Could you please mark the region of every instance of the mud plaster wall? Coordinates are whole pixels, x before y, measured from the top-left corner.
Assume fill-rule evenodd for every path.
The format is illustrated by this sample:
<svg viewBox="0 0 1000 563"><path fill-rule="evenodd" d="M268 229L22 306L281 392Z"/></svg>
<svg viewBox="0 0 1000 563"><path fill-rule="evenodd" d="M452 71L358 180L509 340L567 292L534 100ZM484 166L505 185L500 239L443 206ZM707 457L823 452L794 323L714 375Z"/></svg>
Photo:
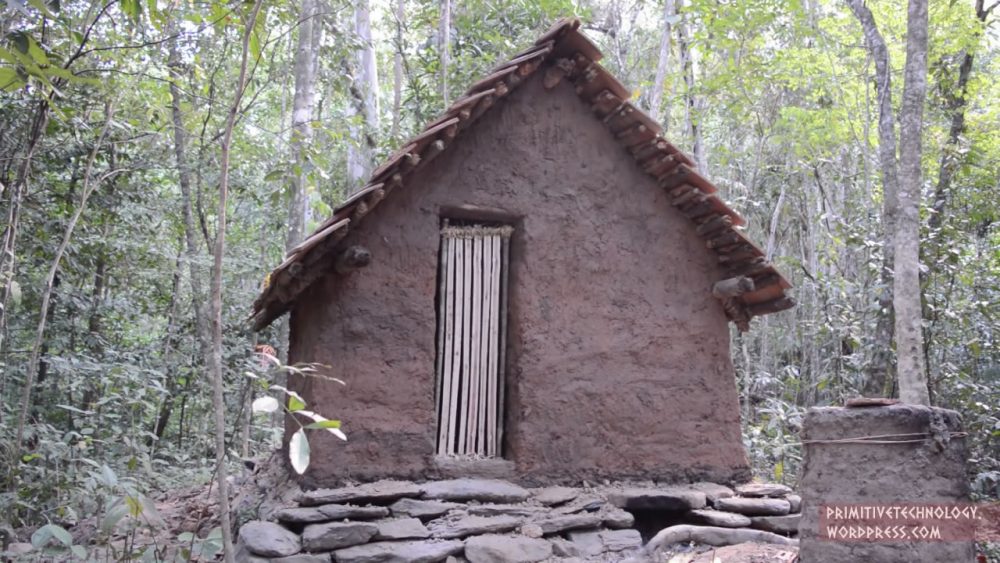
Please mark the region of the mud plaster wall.
<svg viewBox="0 0 1000 563"><path fill-rule="evenodd" d="M917 541L890 543L856 542L836 542L819 539L819 508L830 503L876 505L885 504L930 504L968 501L968 483L965 469L966 451L964 439L953 438L943 451L935 451L922 443L898 444L814 443L807 441L834 440L852 437L928 432L933 412L937 413L951 432L962 431L958 412L943 409L901 404L882 408L847 409L831 407L810 409L804 419L802 438L806 442L803 469L799 485L803 515L799 528L801 560L813 563L838 563L848 561L869 561L883 563L900 563L940 561L966 562L974 560L975 555L973 542L921 542Z"/></svg>
<svg viewBox="0 0 1000 563"><path fill-rule="evenodd" d="M668 204L667 196L636 165L566 83L546 92L537 76L506 98L408 185L392 193L343 243L365 245L374 255L370 266L345 276L328 276L312 286L300 299L291 316L291 361L328 363L346 387L315 380L292 381L316 411L342 420L350 439L345 444L323 433L314 433L312 463L305 484L328 484L344 478L432 477L435 433L435 347L437 270L440 218L451 208L464 205L498 210L516 227L511 244L505 456L516 464L516 478L529 483L617 477L744 479L749 473L740 435L738 407L726 317L709 287L724 276L690 222Z"/></svg>

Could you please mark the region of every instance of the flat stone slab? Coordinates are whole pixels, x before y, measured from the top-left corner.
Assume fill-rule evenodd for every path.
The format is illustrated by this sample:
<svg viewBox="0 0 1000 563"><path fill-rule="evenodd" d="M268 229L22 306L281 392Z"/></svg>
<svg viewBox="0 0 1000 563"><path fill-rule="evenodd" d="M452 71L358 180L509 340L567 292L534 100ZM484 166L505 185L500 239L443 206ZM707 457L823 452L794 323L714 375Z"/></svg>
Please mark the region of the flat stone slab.
<svg viewBox="0 0 1000 563"><path fill-rule="evenodd" d="M301 553L289 556L275 558L261 557L251 554L243 543L239 542L236 545L235 560L240 563L332 563L331 553L319 553L315 554Z"/></svg>
<svg viewBox="0 0 1000 563"><path fill-rule="evenodd" d="M758 516L751 518L753 528L786 535L793 535L798 533L798 529L801 518L801 514L791 514L783 516Z"/></svg>
<svg viewBox="0 0 1000 563"><path fill-rule="evenodd" d="M618 552L642 547L642 539L639 531L631 529L625 530L613 530L597 532L603 544L605 552Z"/></svg>
<svg viewBox="0 0 1000 563"><path fill-rule="evenodd" d="M749 483L736 486L735 490L738 495L746 497L782 497L794 493L790 487L780 484L758 483Z"/></svg>
<svg viewBox="0 0 1000 563"><path fill-rule="evenodd" d="M241 527L238 536L240 541L251 554L266 557L281 557L297 554L302 548L299 536L294 533L275 523L263 521L249 521Z"/></svg>
<svg viewBox="0 0 1000 563"><path fill-rule="evenodd" d="M305 553L298 554L286 557L267 559L268 563L329 563L332 561L330 553L309 554Z"/></svg>
<svg viewBox="0 0 1000 563"><path fill-rule="evenodd" d="M310 507L286 508L275 513L275 518L281 522L298 523L312 523L346 519L367 520L382 518L388 516L389 512L388 508L377 506L360 506L332 504Z"/></svg>
<svg viewBox="0 0 1000 563"><path fill-rule="evenodd" d="M465 510L470 514L481 516L492 516L503 515L527 517L542 515L549 511L547 508L522 504L486 504L482 505L468 505Z"/></svg>
<svg viewBox="0 0 1000 563"><path fill-rule="evenodd" d="M530 497L530 492L523 488L506 481L487 479L455 479L425 483L422 487L423 496L430 499L465 502L473 500L486 503L515 503L522 502Z"/></svg>
<svg viewBox="0 0 1000 563"><path fill-rule="evenodd" d="M302 493L297 500L301 506L314 506L328 504L388 504L405 497L420 497L421 489L418 485L408 482L386 480L354 486L331 489L319 489Z"/></svg>
<svg viewBox="0 0 1000 563"><path fill-rule="evenodd" d="M573 556L583 557L601 555L604 551L604 545L598 531L575 531L568 534L570 546L562 546L568 554L572 552Z"/></svg>
<svg viewBox="0 0 1000 563"><path fill-rule="evenodd" d="M337 563L435 563L446 560L449 556L461 553L464 548L464 542L458 541L417 540L411 541L376 542L338 550L333 553Z"/></svg>
<svg viewBox="0 0 1000 563"><path fill-rule="evenodd" d="M719 499L714 506L718 510L733 512L750 516L779 516L789 514L791 507L789 502L783 499L761 498L744 498L734 497L730 498Z"/></svg>
<svg viewBox="0 0 1000 563"><path fill-rule="evenodd" d="M685 515L685 519L695 523L728 528L742 528L751 526L751 518L741 514L716 510L706 509L700 509L691 511Z"/></svg>
<svg viewBox="0 0 1000 563"><path fill-rule="evenodd" d="M613 529L618 529L631 528L635 522L635 517L628 511L615 507L608 510L601 515L603 523L606 527Z"/></svg>
<svg viewBox="0 0 1000 563"><path fill-rule="evenodd" d="M631 510L651 510L684 511L702 508L706 506L707 498L705 493L694 489L677 487L664 487L662 488L631 488L608 492L608 499L610 503L620 508Z"/></svg>
<svg viewBox="0 0 1000 563"><path fill-rule="evenodd" d="M801 507L802 499L800 495L793 494L785 497L785 498L790 504L790 513L798 513L801 511Z"/></svg>
<svg viewBox="0 0 1000 563"><path fill-rule="evenodd" d="M544 535L548 535L560 533L564 531L585 528L595 528L601 525L602 518L595 514L585 513L551 517L531 522L539 527Z"/></svg>
<svg viewBox="0 0 1000 563"><path fill-rule="evenodd" d="M566 487L561 487L555 486L536 490L534 492L535 500L546 506L554 506L564 504L577 498L581 492L577 489Z"/></svg>
<svg viewBox="0 0 1000 563"><path fill-rule="evenodd" d="M560 557L573 558L580 556L581 554L579 547L574 543L564 538L558 537L549 538L549 540L553 548L553 554Z"/></svg>
<svg viewBox="0 0 1000 563"><path fill-rule="evenodd" d="M605 530L601 531L570 532L568 536L570 541L570 546L558 542L557 549L573 556L596 556L604 553L619 552L642 547L641 534L636 530Z"/></svg>
<svg viewBox="0 0 1000 563"><path fill-rule="evenodd" d="M375 523L378 528L378 530L374 537L375 540L388 540L421 539L430 537L430 532L418 518L403 518L402 519L386 520Z"/></svg>
<svg viewBox="0 0 1000 563"><path fill-rule="evenodd" d="M473 535L508 532L518 527L522 523L519 519L507 516L484 517L476 516L468 516L448 522L432 523L431 533L433 537L443 539L453 539L462 538Z"/></svg>
<svg viewBox="0 0 1000 563"><path fill-rule="evenodd" d="M535 539L523 536L482 535L466 539L464 557L471 563L535 563L551 557L553 553L553 547L551 543L542 539Z"/></svg>
<svg viewBox="0 0 1000 563"><path fill-rule="evenodd" d="M606 505L605 501L598 497L590 495L582 496L564 505L553 508L552 512L556 514L571 514L579 512L596 512Z"/></svg>
<svg viewBox="0 0 1000 563"><path fill-rule="evenodd" d="M305 550L314 552L331 550L365 543L372 539L378 531L378 525L362 522L332 522L330 523L313 524L306 526L302 534L302 545Z"/></svg>
<svg viewBox="0 0 1000 563"><path fill-rule="evenodd" d="M688 486L691 488L700 491L704 493L709 504L713 503L720 498L726 498L735 496L735 492L730 488L726 486L709 482L696 482Z"/></svg>
<svg viewBox="0 0 1000 563"><path fill-rule="evenodd" d="M418 518L424 521L430 520L441 516L454 509L464 507L461 504L455 503L407 498L402 498L391 504L389 507L390 512L396 516L405 516Z"/></svg>

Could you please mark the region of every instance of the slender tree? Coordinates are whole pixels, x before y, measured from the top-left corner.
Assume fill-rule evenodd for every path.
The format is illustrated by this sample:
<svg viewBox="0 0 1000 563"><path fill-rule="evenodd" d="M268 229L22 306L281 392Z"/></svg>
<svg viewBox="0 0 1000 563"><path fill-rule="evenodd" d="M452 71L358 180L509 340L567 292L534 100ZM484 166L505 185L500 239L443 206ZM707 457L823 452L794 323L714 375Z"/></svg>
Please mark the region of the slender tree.
<svg viewBox="0 0 1000 563"><path fill-rule="evenodd" d="M923 344L919 254L920 242L920 219L919 215L922 173L921 167L923 115L927 86L928 30L928 0L909 0L907 14L906 56L902 105L900 110L899 213L894 242L896 257L893 277L895 325L900 397L903 401L916 404L930 404Z"/></svg>
<svg viewBox="0 0 1000 563"><path fill-rule="evenodd" d="M352 142L349 146L347 169L349 192L360 188L363 181L368 178L372 169L372 157L375 144L374 133L378 127L378 82L375 47L372 42L370 18L370 6L368 0L359 0L355 6L355 35L359 44L356 54L356 66L351 91L354 115L350 128Z"/></svg>
<svg viewBox="0 0 1000 563"><path fill-rule="evenodd" d="M235 558L232 537L226 459L225 392L224 388L223 355L222 282L226 233L231 151L233 134L247 83L248 65L250 57L250 43L255 31L255 24L264 0L256 0L244 22L239 72L231 105L228 110L227 118L221 141L219 173L219 193L210 295L212 336L209 370L212 377L217 475L217 490L225 563L235 563Z"/></svg>
<svg viewBox="0 0 1000 563"><path fill-rule="evenodd" d="M439 41L440 65L440 90L444 107L447 108L450 102L449 97L448 75L450 62L451 0L441 0L438 37Z"/></svg>
<svg viewBox="0 0 1000 563"><path fill-rule="evenodd" d="M664 3L658 61L649 99L648 108L652 116L660 122L665 130L669 130L670 110L669 106L662 110L662 101L667 73L670 66L671 44L671 38L673 31L673 24L676 18L675 0L665 0Z"/></svg>
<svg viewBox="0 0 1000 563"><path fill-rule="evenodd" d="M395 8L395 34L393 54L393 95L392 118L390 136L394 140L398 137L400 128L403 84L404 78L403 57L405 17L405 0L397 0Z"/></svg>
<svg viewBox="0 0 1000 563"><path fill-rule="evenodd" d="M881 270L881 282L882 290L878 297L879 311L871 344L872 356L868 366L864 388L866 395L883 395L889 392L892 379L892 361L893 323L892 319L893 301L892 295L896 221L898 209L898 175L896 151L895 117L893 112L890 64L888 48L875 22L871 12L862 0L848 0L848 5L861 25L866 47L875 65L875 70L878 116L878 155L881 169L882 185L883 260Z"/></svg>
<svg viewBox="0 0 1000 563"><path fill-rule="evenodd" d="M290 249L302 240L309 213L308 173L309 149L313 136L314 105L316 77L318 66L318 51L322 35L322 24L318 0L303 0L300 6L299 29L294 65L294 78L295 88L293 103L291 139L289 145L291 154L289 161L296 163L290 174L290 194L287 220L286 249Z"/></svg>

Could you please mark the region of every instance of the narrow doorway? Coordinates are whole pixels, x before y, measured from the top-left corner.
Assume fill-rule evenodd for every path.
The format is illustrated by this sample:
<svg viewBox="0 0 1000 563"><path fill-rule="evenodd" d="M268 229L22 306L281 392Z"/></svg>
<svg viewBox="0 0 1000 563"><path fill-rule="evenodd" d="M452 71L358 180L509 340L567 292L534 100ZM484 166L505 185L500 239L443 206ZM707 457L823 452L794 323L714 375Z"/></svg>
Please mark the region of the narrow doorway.
<svg viewBox="0 0 1000 563"><path fill-rule="evenodd" d="M509 241L513 228L507 225L451 224L446 220L441 231L439 266L437 346L437 453L441 455L471 456L492 458L502 456L506 320Z"/></svg>

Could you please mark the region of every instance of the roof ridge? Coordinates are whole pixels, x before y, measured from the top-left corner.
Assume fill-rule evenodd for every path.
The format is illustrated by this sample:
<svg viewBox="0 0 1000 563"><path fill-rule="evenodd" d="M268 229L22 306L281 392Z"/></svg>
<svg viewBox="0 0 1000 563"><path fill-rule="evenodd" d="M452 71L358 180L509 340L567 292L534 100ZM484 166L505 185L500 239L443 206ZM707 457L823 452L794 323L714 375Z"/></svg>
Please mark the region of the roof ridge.
<svg viewBox="0 0 1000 563"><path fill-rule="evenodd" d="M769 262L764 252L737 229L745 220L719 197L715 186L695 170L693 161L663 137L661 125L629 100L631 92L597 62L604 56L588 38L578 31L582 21L574 17L559 20L531 46L494 68L489 75L471 85L467 92L374 170L368 183L336 208L331 217L285 256L285 260L266 277L263 289L253 304L252 322L257 331L287 311L299 294L331 269L333 261L325 259L336 250L337 243L392 191L399 187L450 145L459 132L473 125L490 108L545 65L542 85L550 91L566 79L646 173L652 176L669 195L671 204L695 223L698 235L705 239L707 248L715 252L730 276L711 289L722 302L728 317L742 330L748 329L750 317L788 309L795 303L784 291L792 286ZM746 279L732 288L719 284Z"/></svg>

